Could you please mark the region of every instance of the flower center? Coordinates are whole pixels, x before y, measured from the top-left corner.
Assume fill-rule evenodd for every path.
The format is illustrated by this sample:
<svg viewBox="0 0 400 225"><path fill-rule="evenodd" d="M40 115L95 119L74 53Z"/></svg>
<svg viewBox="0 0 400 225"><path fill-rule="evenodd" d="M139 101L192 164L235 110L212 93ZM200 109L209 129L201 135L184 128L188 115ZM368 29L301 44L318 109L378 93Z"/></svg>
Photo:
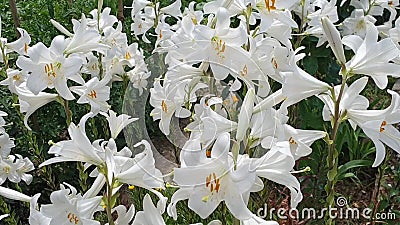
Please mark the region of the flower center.
<svg viewBox="0 0 400 225"><path fill-rule="evenodd" d="M24 46L24 51L26 55L28 52L28 47L29 47L27 43L25 43Z"/></svg>
<svg viewBox="0 0 400 225"><path fill-rule="evenodd" d="M288 141L289 141L290 144L297 144L297 142L292 138L294 137L290 137Z"/></svg>
<svg viewBox="0 0 400 225"><path fill-rule="evenodd" d="M272 9L273 10L277 9L276 8L275 4L276 0L264 0L265 2L266 7L269 13L271 10Z"/></svg>
<svg viewBox="0 0 400 225"><path fill-rule="evenodd" d="M93 71L97 70L97 64L93 64L91 67L91 68Z"/></svg>
<svg viewBox="0 0 400 225"><path fill-rule="evenodd" d="M206 185L205 183L206 188L210 188L209 189L212 194L215 190L216 193L218 193L220 189L220 178L217 178L215 173L211 173L213 174L208 174L210 175L206 177Z"/></svg>
<svg viewBox="0 0 400 225"><path fill-rule="evenodd" d="M9 166L5 166L3 169L3 171L7 174L9 174L11 169L11 167Z"/></svg>
<svg viewBox="0 0 400 225"><path fill-rule="evenodd" d="M159 39L162 39L163 37L162 30L160 30L159 37Z"/></svg>
<svg viewBox="0 0 400 225"><path fill-rule="evenodd" d="M93 90L87 95L92 98L92 99L97 98L97 92L94 90Z"/></svg>
<svg viewBox="0 0 400 225"><path fill-rule="evenodd" d="M53 63L49 63L51 64L46 64L44 69L46 74L47 74L49 78L51 76L56 77L57 74L56 73L54 68Z"/></svg>
<svg viewBox="0 0 400 225"><path fill-rule="evenodd" d="M206 150L206 156L207 158L211 158L211 148L210 148Z"/></svg>
<svg viewBox="0 0 400 225"><path fill-rule="evenodd" d="M51 77L55 78L57 75L56 71L59 71L62 65L60 62L55 62L54 64L52 63L46 64L44 68L45 73L47 74L49 78Z"/></svg>
<svg viewBox="0 0 400 225"><path fill-rule="evenodd" d="M18 73L17 75L14 75L13 78L14 81L20 81L21 77Z"/></svg>
<svg viewBox="0 0 400 225"><path fill-rule="evenodd" d="M214 46L215 51L217 52L217 56L222 57L220 58L225 58L224 53L226 49L226 43L217 37L215 35L212 39L212 42Z"/></svg>
<svg viewBox="0 0 400 225"><path fill-rule="evenodd" d="M194 25L197 25L198 21L197 20L193 15L191 18L191 19Z"/></svg>
<svg viewBox="0 0 400 225"><path fill-rule="evenodd" d="M73 224L78 224L79 222L79 218L73 213L68 213L67 217L70 223Z"/></svg>
<svg viewBox="0 0 400 225"><path fill-rule="evenodd" d="M385 121L382 121L380 128L380 132L386 131L385 130L385 128L383 128L387 125L387 121L383 120Z"/></svg>
<svg viewBox="0 0 400 225"><path fill-rule="evenodd" d="M271 61L272 63L274 68L277 69L278 69L278 65L276 59L274 58L273 57Z"/></svg>
<svg viewBox="0 0 400 225"><path fill-rule="evenodd" d="M131 59L131 56L129 52L126 52L125 57L126 61L127 60Z"/></svg>
<svg viewBox="0 0 400 225"><path fill-rule="evenodd" d="M164 100L162 100L161 104L162 112L163 110L166 114L168 112L168 108L167 105Z"/></svg>
<svg viewBox="0 0 400 225"><path fill-rule="evenodd" d="M364 20L360 20L357 24L356 26L356 30L360 30L365 28L365 24Z"/></svg>
<svg viewBox="0 0 400 225"><path fill-rule="evenodd" d="M245 65L242 70L241 72L240 70L240 75L243 77L247 75L248 74L248 70L247 65Z"/></svg>
<svg viewBox="0 0 400 225"><path fill-rule="evenodd" d="M235 103L239 102L239 98L235 95L237 94L232 94L232 99L234 103Z"/></svg>

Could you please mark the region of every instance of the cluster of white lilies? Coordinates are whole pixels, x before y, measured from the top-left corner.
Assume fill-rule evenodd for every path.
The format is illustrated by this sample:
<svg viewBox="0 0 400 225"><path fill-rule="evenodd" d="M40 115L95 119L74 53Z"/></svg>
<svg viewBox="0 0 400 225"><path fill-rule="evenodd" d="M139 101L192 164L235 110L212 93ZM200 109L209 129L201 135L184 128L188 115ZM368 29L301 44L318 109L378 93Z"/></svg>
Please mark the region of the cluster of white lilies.
<svg viewBox="0 0 400 225"><path fill-rule="evenodd" d="M53 143L48 153L55 156L43 162L39 167L64 162L82 162L95 180L86 193L78 193L74 187L66 183L50 195L51 204L37 204L40 193L32 197L0 186L0 195L12 199L30 202L29 224L47 225L60 224L101 224L93 218L96 212L106 211L109 224L165 224L161 214L165 212L175 220L180 216L176 209L177 202L188 199L188 207L202 218L208 218L222 201L240 224L278 224L258 217L247 206L251 192L258 192L264 189L263 178L285 186L291 193L290 207L295 207L302 199L300 184L294 174L295 161L312 153L311 144L322 137L331 145L335 140L338 124L347 120L355 130L359 126L376 146L376 157L373 166L379 166L385 158L385 144L400 154L400 133L393 124L400 123L400 95L388 89L392 99L390 106L382 110L369 110L369 100L360 94L367 85L369 76L379 89L386 89L389 76L400 77L400 21L395 14L399 1L371 0L350 1L355 10L341 24L333 25L339 20L336 0L219 0L208 2L201 7L192 2L182 12L180 0L166 7L144 0L134 0L131 8L133 22L131 26L134 35L149 43L153 40L155 51L165 54L166 73L156 78L154 84L149 84L146 79L150 77L143 55L136 42L129 45L121 24L108 8L93 10L90 17L83 15L80 20L73 20L73 32L68 30L56 21L51 22L63 35L56 36L49 47L41 43L32 44L28 33L19 27L20 39L10 43L1 37L0 50L0 62L7 75L0 83L9 87L10 92L18 96L20 112L25 114L24 124L28 129L29 116L47 103L57 101L65 106L70 140ZM182 148L179 157L180 166L171 173L173 183L166 185L163 175L155 166L151 145L145 140L134 146L144 151L134 156L128 147L118 150L115 140L121 131L136 119L124 114L117 116L108 103L112 83L122 80L121 76L127 77L139 92L150 90L151 117L159 121L160 130L166 135L171 135L171 118L189 118L190 122L185 129L189 136ZM291 40L296 30L298 37L309 35L319 38L318 46L328 42L340 66L341 85L333 86L317 79L298 66L298 61L304 58L303 47L293 45ZM34 169L32 162L18 154L10 155L14 142L4 130L6 113L0 112L0 185L7 180L17 183L22 180L29 184L33 179L28 173ZM297 129L288 124L288 107L314 95L324 102L323 119L331 122L334 134L329 134L324 131ZM143 200L144 211L136 213L133 205L128 209L121 205L115 206L112 198L124 184L145 188L159 196L155 206L148 194ZM85 132L86 120L103 115L108 121L111 139L90 141ZM77 126L71 120L67 102L76 99L78 104L90 104L91 111L82 118ZM177 189L169 201L159 190L172 186ZM374 24L384 11L389 13L389 20L378 26ZM15 68L10 68L8 54L19 54ZM246 90L243 102L235 92L239 90ZM271 91L270 82L279 84L280 90ZM345 56L344 49L353 53L351 58ZM299 25L294 21L295 16L303 22ZM113 219L112 212L117 212L117 220ZM199 97L199 91L208 93ZM218 220L209 224L220 224Z"/></svg>

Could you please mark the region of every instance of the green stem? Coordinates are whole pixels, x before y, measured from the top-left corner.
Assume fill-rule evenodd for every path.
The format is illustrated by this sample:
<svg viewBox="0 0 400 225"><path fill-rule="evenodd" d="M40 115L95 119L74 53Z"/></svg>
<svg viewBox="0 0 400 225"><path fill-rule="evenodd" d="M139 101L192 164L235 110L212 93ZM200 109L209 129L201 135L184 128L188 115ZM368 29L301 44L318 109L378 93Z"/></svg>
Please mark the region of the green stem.
<svg viewBox="0 0 400 225"><path fill-rule="evenodd" d="M384 175L387 168L387 162L389 158L390 160L390 152L387 152L384 162L378 167L378 172L377 177L375 181L375 187L372 196L371 201L369 201L373 203L373 207L372 214L370 221L371 225L375 225L376 223L376 221L374 219L374 217L377 213L379 206L379 200L380 188L381 188Z"/></svg>
<svg viewBox="0 0 400 225"><path fill-rule="evenodd" d="M69 108L69 105L68 100L63 100L63 105L66 116L66 121L68 128L71 123L72 121L72 112Z"/></svg>
<svg viewBox="0 0 400 225"><path fill-rule="evenodd" d="M306 1L302 0L300 2L302 8L301 9L301 20L299 28L298 34L300 34L302 33L305 22L305 18L306 20L304 13L305 15L305 2ZM298 37L294 45L294 47L295 49L299 47L301 44L301 43L305 37L306 36L302 35Z"/></svg>
<svg viewBox="0 0 400 225"><path fill-rule="evenodd" d="M334 188L337 181L338 159L338 152L335 145L335 141L337 136L338 129L341 122L340 107L341 98L342 98L347 79L346 75L343 75L342 82L338 97L336 99L333 87L332 93L332 97L335 102L334 114L333 123L333 127L330 139L329 146L329 151L327 159L328 171L327 178L328 176L328 181L325 186L325 190L327 194L326 202L327 208L331 208L334 204L334 200L335 192ZM330 225L335 223L331 218L326 218L326 224Z"/></svg>
<svg viewBox="0 0 400 225"><path fill-rule="evenodd" d="M107 199L106 205L106 209L108 221L109 225L115 225L112 215L112 183L110 186L109 182L109 178L105 174L107 186L107 192L106 201Z"/></svg>
<svg viewBox="0 0 400 225"><path fill-rule="evenodd" d="M5 46L0 46L1 53L3 58L4 68L1 69L4 70L6 72L9 66L8 59L8 57L6 53L5 52Z"/></svg>

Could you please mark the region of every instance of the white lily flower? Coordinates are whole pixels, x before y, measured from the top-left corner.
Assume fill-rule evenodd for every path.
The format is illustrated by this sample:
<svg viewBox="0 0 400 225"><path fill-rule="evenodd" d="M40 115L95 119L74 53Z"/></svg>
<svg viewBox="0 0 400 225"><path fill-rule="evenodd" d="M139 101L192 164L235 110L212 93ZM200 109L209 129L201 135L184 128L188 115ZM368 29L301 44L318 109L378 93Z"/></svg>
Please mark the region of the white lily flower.
<svg viewBox="0 0 400 225"><path fill-rule="evenodd" d="M387 75L390 75L395 77L399 77L400 65L394 64L389 62L400 55L400 51L389 37L378 42L377 43L378 36L378 32L375 26L371 23L367 21L366 28L366 35L364 40L362 41L354 35L342 41L355 52L355 56L351 60L346 63L346 69L351 74L363 74L371 76L371 77L379 88L382 89L386 87L388 82Z"/></svg>
<svg viewBox="0 0 400 225"><path fill-rule="evenodd" d="M29 43L30 45L31 40L30 35L25 30L21 28L17 28L18 33L19 31L20 37L16 41L9 43L6 44L6 47L11 50L16 52L20 55L27 55L28 53Z"/></svg>
<svg viewBox="0 0 400 225"><path fill-rule="evenodd" d="M94 220L93 216L96 211L103 210L100 206L102 196L92 197L94 198L85 199L79 194L77 192L75 188L69 185L67 189L62 184L60 190L53 192L50 196L51 204L42 205L40 210L43 215L51 219L49 225L65 225L69 224L92 225L100 225L100 222Z"/></svg>
<svg viewBox="0 0 400 225"><path fill-rule="evenodd" d="M48 225L50 224L51 218L45 216L38 210L39 208L37 202L41 194L37 194L33 196L31 201L30 202L30 207L29 224L32 225Z"/></svg>
<svg viewBox="0 0 400 225"><path fill-rule="evenodd" d="M247 91L247 92L242 105L238 118L238 126L236 135L236 139L239 143L243 140L247 130L249 126L250 120L253 113L255 97L255 90L252 88Z"/></svg>
<svg viewBox="0 0 400 225"><path fill-rule="evenodd" d="M22 56L17 59L17 64L21 69L31 73L27 80L26 86L36 95L40 92L47 88L55 88L62 98L69 100L75 99L74 98L67 85L67 80L70 79L80 83L84 83L83 78L78 75L83 61L81 57L72 55L66 58L63 54L65 43L64 37L58 36L53 39L50 49L48 48L41 42L28 49L28 54L29 58Z"/></svg>
<svg viewBox="0 0 400 225"><path fill-rule="evenodd" d="M249 54L240 47L247 41L247 35L244 27L240 25L238 28L230 28L230 19L228 11L222 7L217 10L215 29L210 28L209 26L199 25L194 26L193 35L194 41L193 39L189 42L184 42L185 44L192 43L189 45L182 45L181 43L177 44L182 47L178 49L183 56L187 61L203 61L210 62L210 66L216 79L221 80L225 79L231 71L229 68L233 68L235 72L243 71L243 75L254 75L246 70L254 67L247 66L242 62L244 57L239 59L238 57Z"/></svg>
<svg viewBox="0 0 400 225"><path fill-rule="evenodd" d="M164 83L162 87L160 83L161 82L157 81L153 83L155 87L150 89L151 96L150 100L150 104L155 108L152 110L150 115L154 117L152 118L155 120L161 119L159 125L160 130L166 135L169 135L170 131L170 122L173 115L179 118L185 118L191 115L190 111L180 106L184 102L180 100L182 99L177 99L176 96L178 89L179 88L170 83Z"/></svg>
<svg viewBox="0 0 400 225"><path fill-rule="evenodd" d="M13 93L17 94L16 88L14 87L22 85L26 80L28 76L26 72L27 71L22 71L14 69L10 69L10 68L6 70L7 75L7 79L1 81L0 84L1 85L3 85L8 86L9 90Z"/></svg>
<svg viewBox="0 0 400 225"><path fill-rule="evenodd" d="M37 93L39 94L35 94L28 90L26 86L22 85L18 87L16 87L16 91L18 96L20 107L20 112L22 113L26 113L24 117L24 124L27 129L31 130L31 129L28 125L28 120L29 118L36 110L50 102L55 101L57 98L57 94L53 94L42 92Z"/></svg>
<svg viewBox="0 0 400 225"><path fill-rule="evenodd" d="M91 26L95 27L97 30L97 25L101 32L102 31L108 27L112 27L118 20L116 16L112 15L110 15L111 9L112 8L107 7L105 8L104 8L100 14L100 17L98 17L98 9L95 9L90 12L91 16L92 14L93 19L89 19L88 17L88 25ZM99 24L96 23L98 23L99 20Z"/></svg>
<svg viewBox="0 0 400 225"><path fill-rule="evenodd" d="M123 205L118 205L117 207L113 208L113 212L117 212L118 217L114 222L115 225L127 225L131 222L134 217L135 213L135 208L133 204L132 204L127 211L125 206ZM110 224L108 223L106 223L106 225Z"/></svg>
<svg viewBox="0 0 400 225"><path fill-rule="evenodd" d="M236 122L230 120L211 109L212 105L222 102L222 100L217 98L212 98L206 102L205 98L201 98L200 104L196 104L194 108L195 108L195 113L196 117L195 117L193 122L189 124L185 129L192 132L192 134L199 134L200 141L204 146L208 146L221 134L226 132L230 132L236 130L238 126Z"/></svg>
<svg viewBox="0 0 400 225"><path fill-rule="evenodd" d="M329 18L329 20L333 23L338 22L339 18L337 11L336 0L332 0L328 2L329 1L326 0L322 1L315 1L311 6L321 8L316 11L308 14L307 17L309 19L308 26L309 26L304 33L313 35L319 38L319 40L316 46L317 47L321 46L327 40L322 27L321 19L325 17Z"/></svg>
<svg viewBox="0 0 400 225"><path fill-rule="evenodd" d="M271 141L273 140L276 135L277 131L287 122L288 118L287 116L283 114L280 110L276 110L272 108L268 108L254 115L253 116L250 125L251 129L248 140L250 140L251 148L255 147L260 144L261 144L264 149L269 149L273 146Z"/></svg>
<svg viewBox="0 0 400 225"><path fill-rule="evenodd" d="M4 215L0 215L0 221L5 218L9 216L9 214L2 214Z"/></svg>
<svg viewBox="0 0 400 225"><path fill-rule="evenodd" d="M326 132L317 130L308 130L296 129L289 125L285 124L278 132L278 136L277 141L288 141L290 144L290 149L293 156L295 160L297 160L302 157L309 155L312 151L311 146L313 142L326 136L327 134Z"/></svg>
<svg viewBox="0 0 400 225"><path fill-rule="evenodd" d="M0 186L0 196L2 196L9 199L18 200L16 201L30 202L32 198L20 192L4 187Z"/></svg>
<svg viewBox="0 0 400 225"><path fill-rule="evenodd" d="M376 19L370 15L364 15L364 11L361 9L356 9L352 12L351 16L346 18L343 22L343 36L350 35L354 34L359 36L362 38L364 38L366 34L366 26L367 22L369 22L373 24L376 22Z"/></svg>
<svg viewBox="0 0 400 225"><path fill-rule="evenodd" d="M347 110L354 109L360 110L364 110L368 108L369 103L368 99L359 93L366 87L368 81L368 77L363 77L353 82L348 88L347 83L344 87L342 97L339 106L339 118L342 118L347 112ZM325 92L317 96L325 103L323 110L323 119L326 121L330 121L333 117L335 110L335 105L332 94L329 92ZM334 86L335 97L339 96L340 89L340 85ZM354 123L351 120L350 123Z"/></svg>
<svg viewBox="0 0 400 225"><path fill-rule="evenodd" d="M24 158L20 155L16 154L17 155L10 155L6 158L0 158L0 166L1 170L0 175L0 184L4 183L7 179L14 183L18 183L22 180L29 185L31 183L33 176L29 174L26 174L26 172L30 172L34 169L34 165L33 164L28 158Z"/></svg>
<svg viewBox="0 0 400 225"><path fill-rule="evenodd" d="M104 112L108 110L111 106L107 102L110 96L110 87L106 85L108 85L110 79L105 77L100 81L96 76L87 82L82 86L76 86L69 88L74 92L80 95L80 97L76 103L81 104L89 103L91 106L91 111L95 114L99 113L100 111Z"/></svg>
<svg viewBox="0 0 400 225"><path fill-rule="evenodd" d="M70 124L68 130L71 140L62 141L58 142L51 146L48 153L51 154L55 154L56 156L47 160L39 165L39 167L55 163L64 162L74 161L83 162L87 162L96 165L100 165L105 161L98 154L95 147L90 143L90 141L86 135L85 129L85 125L86 121L89 117L93 116L93 113L89 113L82 117L78 126L73 123Z"/></svg>
<svg viewBox="0 0 400 225"><path fill-rule="evenodd" d="M168 207L168 214L177 220L176 207L176 203L181 200L188 199L188 207L198 214L203 219L208 217L217 207L223 200L227 207L234 216L239 219L246 219L250 218L252 213L247 208L247 201L245 196L251 191L259 191L260 182L256 176L255 171L249 171L249 160L241 160L235 171L233 168L233 160L229 157L228 152L230 148L230 137L229 133L224 133L218 137L211 151L210 158L206 158L206 154L201 151L197 152L198 156L203 159L196 165L183 167L174 169L174 181L180 186L179 190L175 192Z"/></svg>
<svg viewBox="0 0 400 225"><path fill-rule="evenodd" d="M7 113L6 113L2 111L0 111L0 134L6 133L6 132L3 126L7 123L6 122L3 117L3 116L7 116Z"/></svg>
<svg viewBox="0 0 400 225"><path fill-rule="evenodd" d="M90 74L92 78L94 77L98 77L100 72L99 60L95 55L94 57L93 53L89 53L85 55L87 56L86 57L87 61L83 66L81 70L81 74L82 73Z"/></svg>
<svg viewBox="0 0 400 225"><path fill-rule="evenodd" d="M297 27L297 23L293 20L289 10L296 4L296 0L257 0L255 5L251 6L258 11L261 18L260 31L263 32L267 30L272 24L276 20L280 21L286 25L295 28Z"/></svg>
<svg viewBox="0 0 400 225"><path fill-rule="evenodd" d="M11 148L15 147L14 140L15 139L10 138L8 134L0 132L0 155L3 159L7 158L11 151Z"/></svg>
<svg viewBox="0 0 400 225"><path fill-rule="evenodd" d="M321 20L323 30L330 46L337 60L343 65L346 63L346 59L344 53L343 45L341 41L340 34L331 21L331 20L324 16Z"/></svg>
<svg viewBox="0 0 400 225"><path fill-rule="evenodd" d="M255 160L255 165L257 176L263 177L267 179L282 185L288 187L291 193L291 202L290 207L295 208L300 201L301 201L303 197L301 191L299 182L290 172L293 168L295 163L294 159L290 150L290 146L289 142L278 142L263 156L260 158Z"/></svg>
<svg viewBox="0 0 400 225"><path fill-rule="evenodd" d="M132 18L133 22L131 25L131 29L137 38L138 35L142 35L142 40L147 43L150 43L146 36L147 31L153 27L154 25L154 19L155 19L153 15L155 15L153 7L145 7L144 11L146 12L144 13L139 13L133 14L133 10L132 13ZM133 1L136 2L141 2L139 1Z"/></svg>
<svg viewBox="0 0 400 225"><path fill-rule="evenodd" d="M125 157L121 159L123 160L116 163L118 169L114 170L115 178L118 182L138 186L149 189L154 188L164 188L164 183L161 172L155 168L155 162L151 148L150 144L144 140L135 145L135 147L142 145L144 145L144 151L138 154L133 158L129 158ZM115 160L119 160L117 157Z"/></svg>
<svg viewBox="0 0 400 225"><path fill-rule="evenodd" d="M70 38L66 40L67 44L64 50L65 55L69 55L75 53L82 53L84 54L89 52L96 51L105 54L106 50L110 48L108 45L101 43L101 36L98 30L89 28L88 24L88 20L86 18L84 14L82 14L80 22L75 20L72 21L74 25L73 27L74 33Z"/></svg>
<svg viewBox="0 0 400 225"><path fill-rule="evenodd" d="M326 26L325 31L327 37L331 39L329 42L334 53L337 58L342 64L341 74L349 75L358 74L363 74L371 76L371 77L379 88L382 89L386 87L388 82L387 75L391 75L398 78L398 72L400 69L400 65L388 63L400 55L400 51L389 37L378 42L377 43L378 35L378 29L371 23L366 21L366 34L363 41L359 36L354 35L346 36L341 40L338 32L331 22L326 18L321 19ZM343 49L343 43L355 52L354 57L343 66L345 61Z"/></svg>
<svg viewBox="0 0 400 225"><path fill-rule="evenodd" d="M108 114L103 112L101 114L106 117L106 118L108 122L111 133L111 137L114 139L116 139L119 133L129 124L139 119L140 118L132 118L128 115L124 114L122 114L118 116L117 115L114 111L110 110L109 109Z"/></svg>
<svg viewBox="0 0 400 225"><path fill-rule="evenodd" d="M133 87L139 90L139 95L140 97L143 93L143 89L147 90L148 81L146 80L151 76L151 72L147 72L147 67L146 69L142 68L146 66L143 64L141 65L134 66L136 67L126 73L130 80L130 83L131 81Z"/></svg>
<svg viewBox="0 0 400 225"><path fill-rule="evenodd" d="M317 79L309 74L303 70L297 67L297 68L294 72L290 72L282 73L283 79L284 77L284 82L282 88L282 94L288 98L283 102L281 108L283 108L292 105L302 100L311 96L319 94L325 92L331 88L329 85Z"/></svg>
<svg viewBox="0 0 400 225"><path fill-rule="evenodd" d="M145 225L149 224L156 225L165 225L165 223L161 215L163 211L160 211L160 209L156 208L152 202L152 201L149 194L146 194L143 201L143 211L141 211L137 212L134 220L132 224L133 225Z"/></svg>
<svg viewBox="0 0 400 225"><path fill-rule="evenodd" d="M167 6L160 9L160 12L166 14L170 15L176 18L181 17L182 17L182 14L180 9L182 5L181 0L176 0L175 2Z"/></svg>
<svg viewBox="0 0 400 225"><path fill-rule="evenodd" d="M395 92L388 90L388 92L392 95L392 99L391 103L389 107L383 110L358 110L354 109L348 110L347 115L350 121L351 119L354 125L353 128L357 125L361 127L365 134L374 142L376 149L376 157L374 162L373 167L380 165L384 159L386 154L385 148L383 144L385 144L391 148L398 153L400 153L400 132L392 125L400 122L400 96Z"/></svg>
<svg viewBox="0 0 400 225"><path fill-rule="evenodd" d="M35 169L34 165L30 160L30 159L26 157L24 158L21 156L17 154L15 155L19 158L16 160L20 162L22 166L19 167L16 171L18 176L16 181L19 182L22 180L23 181L27 184L29 185L32 181L33 177L31 174L25 174Z"/></svg>
<svg viewBox="0 0 400 225"><path fill-rule="evenodd" d="M104 32L104 36L102 40L102 42L110 46L110 49L108 50L106 55L108 55L113 54L110 56L114 56L114 54L120 53L124 56L121 58L125 58L128 55L123 51L126 51L128 48L127 42L127 38L126 34L122 32L122 24L119 20L117 27L116 28L112 27L109 27L105 28Z"/></svg>

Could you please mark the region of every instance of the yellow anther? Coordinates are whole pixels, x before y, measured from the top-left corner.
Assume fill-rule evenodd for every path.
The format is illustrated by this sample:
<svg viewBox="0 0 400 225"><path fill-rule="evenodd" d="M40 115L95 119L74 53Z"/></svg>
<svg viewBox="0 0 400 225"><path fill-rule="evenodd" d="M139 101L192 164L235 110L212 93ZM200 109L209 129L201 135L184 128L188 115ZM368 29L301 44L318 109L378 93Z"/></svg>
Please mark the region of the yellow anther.
<svg viewBox="0 0 400 225"><path fill-rule="evenodd" d="M271 63L272 63L274 68L277 69L278 69L278 65L276 60L274 57L271 61Z"/></svg>
<svg viewBox="0 0 400 225"><path fill-rule="evenodd" d="M72 213L68 213L67 217L70 223L77 224L78 224L80 220L79 219L76 215Z"/></svg>
<svg viewBox="0 0 400 225"><path fill-rule="evenodd" d="M7 174L9 174L11 169L11 167L9 166L5 166L3 169L3 171Z"/></svg>
<svg viewBox="0 0 400 225"><path fill-rule="evenodd" d="M289 141L290 144L297 144L297 143L291 136L288 141Z"/></svg>
<svg viewBox="0 0 400 225"><path fill-rule="evenodd" d="M13 78L14 81L19 81L21 78L20 74L16 74L18 75L14 75Z"/></svg>
<svg viewBox="0 0 400 225"><path fill-rule="evenodd" d="M163 188L159 187L161 188L156 188L154 189L160 192L163 191Z"/></svg>
<svg viewBox="0 0 400 225"><path fill-rule="evenodd" d="M131 59L131 56L129 52L126 52L125 57L126 61L127 60Z"/></svg>
<svg viewBox="0 0 400 225"><path fill-rule="evenodd" d="M216 174L214 173L210 174L206 177L206 182L205 184L206 188L209 188L211 193L215 191L217 193L219 192L220 188L220 178L217 178Z"/></svg>
<svg viewBox="0 0 400 225"><path fill-rule="evenodd" d="M380 128L380 132L386 131L385 130L385 128L383 128L387 125L387 121L383 120L385 121L382 121Z"/></svg>
<svg viewBox="0 0 400 225"><path fill-rule="evenodd" d="M276 8L275 4L276 0L265 0L266 7L269 13L271 10L272 9L273 10L277 9Z"/></svg>
<svg viewBox="0 0 400 225"><path fill-rule="evenodd" d="M27 43L25 43L24 46L24 51L26 55L28 52L28 47L29 47Z"/></svg>
<svg viewBox="0 0 400 225"><path fill-rule="evenodd" d="M97 92L94 90L93 90L90 92L91 93L87 95L92 98L93 100L93 98L97 98Z"/></svg>
<svg viewBox="0 0 400 225"><path fill-rule="evenodd" d="M194 25L197 25L198 21L197 20L193 15L191 18L191 19Z"/></svg>
<svg viewBox="0 0 400 225"><path fill-rule="evenodd" d="M49 78L51 76L56 77L56 73L54 69L54 67L52 63L48 64L46 64L44 69L46 74L47 74Z"/></svg>
<svg viewBox="0 0 400 225"><path fill-rule="evenodd" d="M248 69L247 65L245 65L242 70L241 72L240 70L240 75L243 77L247 75L248 73Z"/></svg>
<svg viewBox="0 0 400 225"><path fill-rule="evenodd" d="M233 102L235 103L239 102L239 101L238 97L234 94L233 93L232 98Z"/></svg>
<svg viewBox="0 0 400 225"><path fill-rule="evenodd" d="M161 103L162 111L164 111L166 114L168 112L168 108L167 105L163 99Z"/></svg>

